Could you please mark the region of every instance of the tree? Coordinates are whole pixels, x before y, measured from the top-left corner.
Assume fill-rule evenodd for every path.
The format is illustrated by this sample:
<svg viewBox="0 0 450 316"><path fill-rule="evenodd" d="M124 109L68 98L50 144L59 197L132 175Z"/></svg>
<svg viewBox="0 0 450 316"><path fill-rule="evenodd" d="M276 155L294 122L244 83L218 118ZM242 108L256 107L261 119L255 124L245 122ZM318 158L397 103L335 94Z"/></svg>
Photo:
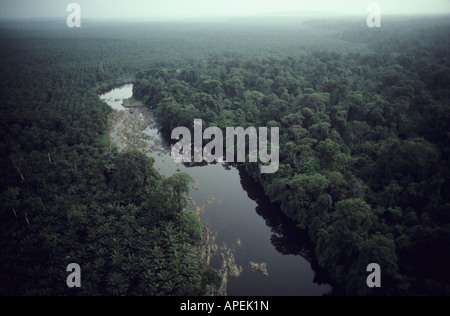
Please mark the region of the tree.
<svg viewBox="0 0 450 316"><path fill-rule="evenodd" d="M158 179L158 176L152 166L154 161L138 151L128 152L119 155L114 161L115 167L114 171L112 172L111 179L112 186L119 192L129 193L133 194L135 192L152 183Z"/></svg>
<svg viewBox="0 0 450 316"><path fill-rule="evenodd" d="M322 168L335 171L344 171L350 159L349 155L343 152L342 146L328 138L327 139L318 143L316 150L320 153L321 161Z"/></svg>
<svg viewBox="0 0 450 316"><path fill-rule="evenodd" d="M376 218L372 212L370 206L364 201L358 198L359 199L349 199L337 202L335 207L336 211L332 215L334 223L340 222L346 227L350 230L357 233L362 236L366 235L371 227L371 226L375 224Z"/></svg>
<svg viewBox="0 0 450 316"><path fill-rule="evenodd" d="M286 192L281 196L282 207L288 216L296 220L303 229L307 228L312 219L308 215L308 210L313 202L320 197L329 184L328 180L322 174L305 175L301 174L294 176L293 179L286 182Z"/></svg>
<svg viewBox="0 0 450 316"><path fill-rule="evenodd" d="M376 234L371 237L371 238L361 243L359 251L359 255L353 266L350 270L349 275L350 282L348 283L347 290L348 293L354 293L358 295L368 295L378 293L373 289L369 289L363 281L367 276L365 268L368 265L372 263L377 263L381 268L381 286L387 288L385 293L389 293L393 289L403 287L398 275L399 269L397 262L398 261L396 253L394 240L386 236Z"/></svg>
<svg viewBox="0 0 450 316"><path fill-rule="evenodd" d="M18 200L19 192L19 188L15 187L12 188L7 188L9 189L1 194L0 195L0 207L1 213L0 213L2 218L11 218L11 214L12 216L13 214L16 219L18 217L16 208L17 209L20 204L20 200Z"/></svg>
<svg viewBox="0 0 450 316"><path fill-rule="evenodd" d="M231 97L240 97L245 90L244 79L243 77L239 76L233 76L233 77L225 81L224 86L225 92Z"/></svg>
<svg viewBox="0 0 450 316"><path fill-rule="evenodd" d="M173 192L173 204L176 208L176 210L180 210L185 206L185 202L184 195L189 193L189 184L193 182L193 179L186 173L177 173L165 180L166 185L171 188L172 188Z"/></svg>

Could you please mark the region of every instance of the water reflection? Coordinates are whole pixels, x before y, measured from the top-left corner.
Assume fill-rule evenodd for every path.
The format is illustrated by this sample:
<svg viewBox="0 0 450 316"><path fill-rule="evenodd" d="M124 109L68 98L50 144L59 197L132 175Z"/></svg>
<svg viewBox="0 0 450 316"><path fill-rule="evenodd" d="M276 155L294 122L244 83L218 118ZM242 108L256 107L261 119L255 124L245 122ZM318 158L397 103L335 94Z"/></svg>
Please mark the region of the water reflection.
<svg viewBox="0 0 450 316"><path fill-rule="evenodd" d="M248 175L243 166L238 167L242 187L247 193L248 197L257 203L256 213L263 218L266 224L271 230L272 234L270 238L271 243L278 252L285 256L290 255L301 256L309 262L315 274L313 282L319 285L329 284L333 286L332 290L324 295L343 295L342 290L329 278L327 273L319 267L314 255L314 247L307 232L298 228L293 221L283 214L278 204L272 203L264 193L262 187L253 179Z"/></svg>

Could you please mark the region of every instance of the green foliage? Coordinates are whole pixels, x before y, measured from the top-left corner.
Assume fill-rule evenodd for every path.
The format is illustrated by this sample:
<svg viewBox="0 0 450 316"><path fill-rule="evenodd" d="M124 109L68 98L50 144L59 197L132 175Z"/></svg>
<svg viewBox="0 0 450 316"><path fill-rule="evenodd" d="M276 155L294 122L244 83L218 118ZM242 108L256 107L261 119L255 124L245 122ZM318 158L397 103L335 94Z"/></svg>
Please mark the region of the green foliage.
<svg viewBox="0 0 450 316"><path fill-rule="evenodd" d="M280 167L278 173L271 175L261 175L256 165L246 163L246 170L260 183L272 201L280 203L282 210L303 229L307 230L316 247L315 251L318 261L342 287L347 293L362 295L427 293L428 287L446 293L449 283L439 276L447 273L445 268L426 259L408 261L414 251L410 242L412 225L423 225L425 230L413 232L423 237L448 224L450 219L445 213L448 209L449 171L448 162L450 152L448 119L450 91L441 84L437 90L435 80L446 80L437 67L438 60L427 57L420 48L410 48L416 55L415 60L397 51L395 44L387 54L369 54L351 53L342 55L320 52L282 59L266 58L249 60L216 58L195 69L187 68L176 71L141 72L136 87L149 100L154 90L145 88L140 82L161 82L160 87L167 87L173 80L185 88L181 91L164 89L158 93L169 94L170 98L153 105L158 109L158 119L163 129L187 125L183 118L202 118L205 126L259 126L280 127ZM386 288L376 291L368 291L365 282L365 266L375 261L385 267ZM441 246L431 246L426 252L431 257L439 257L439 247L447 248L450 242L441 240ZM433 277L423 270L440 270ZM438 62L449 67L450 61L446 58ZM395 34L389 33L386 37L395 38ZM187 80L187 73L196 73ZM172 73L169 78L160 74ZM448 40L441 47L448 48Z"/></svg>
<svg viewBox="0 0 450 316"><path fill-rule="evenodd" d="M39 29L32 35L22 29L25 25L1 31L2 42L0 68L0 107L2 111L0 118L0 289L0 295L209 295L211 283L216 281L213 271L205 269L198 253L197 244L202 235L201 224L193 214L184 211L185 199L190 179L180 174L166 180L153 168L154 159L137 152L118 153L115 149L108 148L107 117L111 110L106 104L100 101L94 87L108 86L113 79L123 78L153 64L142 52L134 58L129 50L140 51L139 46L128 46L124 37L118 41L66 34L51 25L48 33ZM82 270L82 289L69 289L66 285L66 266L73 262L79 263Z"/></svg>
<svg viewBox="0 0 450 316"><path fill-rule="evenodd" d="M117 157L114 162L115 168L111 173L111 184L116 191L125 193L136 191L145 186L150 185L157 181L159 176L153 168L153 161L142 153L138 152L128 152Z"/></svg>
<svg viewBox="0 0 450 316"><path fill-rule="evenodd" d="M238 20L234 23L180 24L143 23L126 25L88 21L81 30L62 28L52 22L1 23L0 74L0 203L0 293L10 295L208 295L208 285L218 281L214 271L203 271L195 248L202 231L194 215L183 210L189 179L185 174L164 179L152 168L152 161L138 153L119 153L106 147L107 116L112 110L99 100L96 89L135 77L134 96L156 110L156 117L166 132L178 126L192 127L193 118L202 118L205 126L280 127L280 169L275 175L260 174L257 164L246 164L246 170L260 183L271 200L280 203L282 210L299 226L307 230L314 243L317 261L348 294L449 294L450 214L449 126L450 114L448 21L437 18L395 21L386 17L382 31L369 29L359 21L290 19L246 21ZM369 291L365 285L365 267L374 261L383 266L383 289ZM83 289L71 290L65 286L66 265L78 261L83 267Z"/></svg>

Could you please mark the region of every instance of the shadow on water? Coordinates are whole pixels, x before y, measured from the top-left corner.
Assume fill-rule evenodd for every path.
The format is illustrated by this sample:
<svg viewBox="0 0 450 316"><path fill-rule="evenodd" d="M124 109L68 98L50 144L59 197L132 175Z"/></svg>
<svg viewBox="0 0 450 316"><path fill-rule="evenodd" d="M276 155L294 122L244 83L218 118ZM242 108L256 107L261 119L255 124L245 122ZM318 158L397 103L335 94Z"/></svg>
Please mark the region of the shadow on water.
<svg viewBox="0 0 450 316"><path fill-rule="evenodd" d="M201 192L191 192L195 196L207 192L224 201L223 209L216 212L207 211L208 220L219 233L219 239L231 245L233 238L239 237L242 242L242 246L236 246L236 263L244 268L239 277L229 277L228 294L240 296L249 294L256 295L324 295L328 296L339 295L345 295L339 288L318 265L314 255L314 247L307 232L298 228L293 221L283 214L278 204L272 202L266 197L262 188L245 170L244 166L233 163L215 163L209 164L205 162L197 163L182 163L186 172L198 178L208 175ZM252 260L260 262L266 262L270 275L266 277L250 269L248 265ZM171 142L166 133L161 133L165 145L169 148ZM211 261L215 267L220 267L220 257L214 256ZM246 228L250 233L246 236L240 225L236 221L245 223ZM221 179L222 191L214 189L217 179ZM233 217L231 221L226 218L225 212ZM236 203L229 203L230 195ZM258 217L262 219L262 223L257 225ZM240 182L241 187L235 185Z"/></svg>
<svg viewBox="0 0 450 316"><path fill-rule="evenodd" d="M241 180L241 184L244 191L247 192L248 197L257 203L256 213L263 218L266 224L271 230L272 234L270 238L271 243L278 252L285 256L289 255L300 256L309 262L315 274L313 282L319 285L327 284L332 286L332 290L324 295L329 296L341 296L345 294L334 281L331 280L326 271L319 267L314 255L314 246L307 232L297 227L294 222L281 212L280 206L276 203L272 203L264 193L263 189L252 177L248 175L243 166L239 166L238 169Z"/></svg>

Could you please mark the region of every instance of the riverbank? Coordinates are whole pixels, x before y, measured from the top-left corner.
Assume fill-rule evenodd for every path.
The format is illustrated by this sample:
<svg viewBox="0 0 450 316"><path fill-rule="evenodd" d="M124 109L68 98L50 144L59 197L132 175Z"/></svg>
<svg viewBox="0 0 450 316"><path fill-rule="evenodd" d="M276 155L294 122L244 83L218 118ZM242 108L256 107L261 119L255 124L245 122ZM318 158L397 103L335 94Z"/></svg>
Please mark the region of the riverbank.
<svg viewBox="0 0 450 316"><path fill-rule="evenodd" d="M109 143L110 147L116 147L121 151L132 151L136 150L148 155L160 157L163 155L167 156L171 154L163 145L160 139L156 136L158 129L156 124L153 110L143 106L139 101L130 98L122 101L123 110L114 109L108 118L109 126ZM211 257L219 256L222 260L221 268L218 272L222 283L218 285L212 285L213 295L220 296L226 296L229 276L238 277L243 268L237 266L235 263L233 248L224 243L219 247L216 241L217 235L208 224L202 224L202 230L203 234L198 245L199 255L205 271L211 267ZM198 206L193 199L188 197L189 208L194 210L200 223L205 212L205 208L215 202L215 198L209 198L202 206ZM192 190L199 190L195 181L192 186ZM177 172L181 171L181 167L177 167ZM104 101L108 103L108 99L103 98ZM162 175L167 177L170 175L164 174ZM112 85L114 89L119 88ZM160 173L161 169L157 168Z"/></svg>
<svg viewBox="0 0 450 316"><path fill-rule="evenodd" d="M134 110L124 111L113 110L108 119L109 124L109 141L110 147L116 146L119 150L128 151L138 150L144 153L154 152L160 149L161 147L156 140L154 146L149 146L152 137L142 132L149 126L154 123L154 119L153 112L147 108L139 108Z"/></svg>
<svg viewBox="0 0 450 316"><path fill-rule="evenodd" d="M170 146L161 134L155 121L154 110L144 107L126 108L123 103L131 96L127 93L133 88L129 86L125 88L127 97L123 97L118 88L111 102L119 98L120 110L114 110L110 116L110 146L115 146L121 151L139 150L155 158L154 168L167 177L180 172L188 173L194 180L188 199L187 211L196 211L203 226L203 234L198 246L199 252L204 268L211 267L220 272L221 284L214 288L214 295L322 295L328 293L331 289L328 284L316 284L315 274L308 259L304 257L301 247L291 245L304 237L297 233L298 229L285 217L277 207L268 201L260 187L237 167L223 163L197 165L193 164L178 164L173 161L170 154Z"/></svg>

